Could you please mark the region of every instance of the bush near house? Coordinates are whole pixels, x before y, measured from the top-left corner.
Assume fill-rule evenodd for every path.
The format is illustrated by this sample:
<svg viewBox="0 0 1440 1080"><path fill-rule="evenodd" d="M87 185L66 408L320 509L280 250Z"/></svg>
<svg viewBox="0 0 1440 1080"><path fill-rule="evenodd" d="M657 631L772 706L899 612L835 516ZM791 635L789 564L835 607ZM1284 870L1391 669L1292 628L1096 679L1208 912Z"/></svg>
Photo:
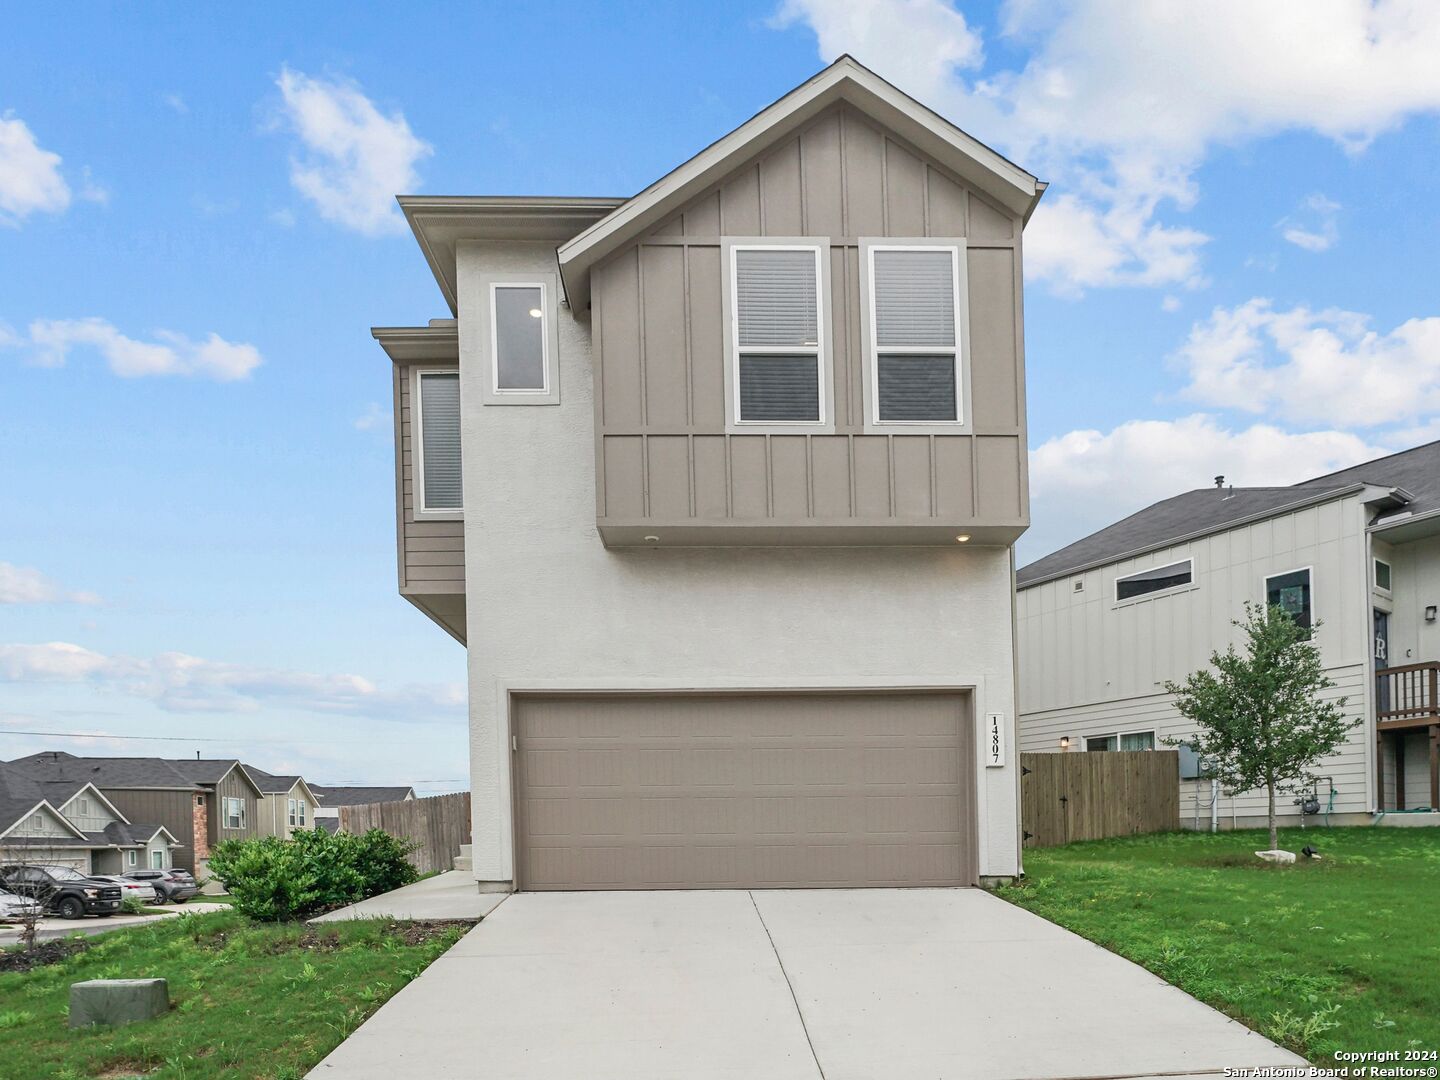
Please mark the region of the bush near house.
<svg viewBox="0 0 1440 1080"><path fill-rule="evenodd" d="M291 840L271 837L223 841L211 852L210 872L224 883L237 911L259 921L276 921L300 918L355 902L413 882L418 874L406 858L415 847L376 828L360 835L314 829L297 832Z"/></svg>

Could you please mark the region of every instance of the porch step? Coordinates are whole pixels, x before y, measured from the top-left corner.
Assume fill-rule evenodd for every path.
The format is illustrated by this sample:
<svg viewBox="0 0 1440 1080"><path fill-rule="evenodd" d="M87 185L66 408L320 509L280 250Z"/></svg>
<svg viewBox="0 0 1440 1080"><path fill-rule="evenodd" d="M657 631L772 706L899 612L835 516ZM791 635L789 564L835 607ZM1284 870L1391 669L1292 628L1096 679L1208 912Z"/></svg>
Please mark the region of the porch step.
<svg viewBox="0 0 1440 1080"><path fill-rule="evenodd" d="M472 845L467 844L460 847L460 854L455 857L453 861L453 868L458 871L470 871L473 869L472 852Z"/></svg>

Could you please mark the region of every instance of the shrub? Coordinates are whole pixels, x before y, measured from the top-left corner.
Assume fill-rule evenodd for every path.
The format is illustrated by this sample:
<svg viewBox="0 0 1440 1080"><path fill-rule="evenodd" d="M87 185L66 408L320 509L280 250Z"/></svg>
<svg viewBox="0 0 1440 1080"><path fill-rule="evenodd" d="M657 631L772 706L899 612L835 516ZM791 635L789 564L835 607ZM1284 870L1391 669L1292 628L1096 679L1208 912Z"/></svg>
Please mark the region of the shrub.
<svg viewBox="0 0 1440 1080"><path fill-rule="evenodd" d="M121 911L127 914L142 914L146 906L137 896L125 896L121 902Z"/></svg>
<svg viewBox="0 0 1440 1080"><path fill-rule="evenodd" d="M275 837L223 841L212 851L209 869L224 884L239 912L256 920L273 921L297 918L344 905L408 884L418 876L406 857L417 845L395 838L375 828L359 836L315 829L297 832L290 841Z"/></svg>

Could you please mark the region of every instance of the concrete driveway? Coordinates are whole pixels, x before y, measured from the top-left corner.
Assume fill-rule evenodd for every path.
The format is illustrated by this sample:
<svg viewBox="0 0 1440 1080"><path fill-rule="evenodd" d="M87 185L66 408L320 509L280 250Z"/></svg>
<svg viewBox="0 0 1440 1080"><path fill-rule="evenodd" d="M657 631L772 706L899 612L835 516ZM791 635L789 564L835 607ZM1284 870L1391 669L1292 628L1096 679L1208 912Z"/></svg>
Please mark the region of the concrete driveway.
<svg viewBox="0 0 1440 1080"><path fill-rule="evenodd" d="M310 1077L361 1080L423 1075L429 1080L567 1078L645 1080L874 1080L878 1078L1069 1078L1212 1075L1227 1067L1305 1063L1125 960L977 889L709 891L520 894L508 899L312 1071Z"/></svg>

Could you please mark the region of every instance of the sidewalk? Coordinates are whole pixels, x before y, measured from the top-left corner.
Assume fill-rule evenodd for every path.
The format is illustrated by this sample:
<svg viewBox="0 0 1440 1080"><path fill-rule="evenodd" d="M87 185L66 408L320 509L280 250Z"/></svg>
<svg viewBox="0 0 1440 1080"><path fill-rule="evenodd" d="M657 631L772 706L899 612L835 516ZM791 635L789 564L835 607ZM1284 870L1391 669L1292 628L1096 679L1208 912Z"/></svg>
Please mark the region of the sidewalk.
<svg viewBox="0 0 1440 1080"><path fill-rule="evenodd" d="M52 916L41 919L37 926L37 940L44 941L76 935L95 936L134 926L156 922L186 914L197 914L228 910L230 905L192 901L157 914L149 915L118 914L107 918L87 917L74 921ZM0 948L20 941L20 928L13 925L0 928Z"/></svg>
<svg viewBox="0 0 1440 1080"><path fill-rule="evenodd" d="M448 871L435 876L309 920L311 924L369 918L386 918L422 921L462 920L480 921L511 894L505 893L481 893L472 874L465 871Z"/></svg>

